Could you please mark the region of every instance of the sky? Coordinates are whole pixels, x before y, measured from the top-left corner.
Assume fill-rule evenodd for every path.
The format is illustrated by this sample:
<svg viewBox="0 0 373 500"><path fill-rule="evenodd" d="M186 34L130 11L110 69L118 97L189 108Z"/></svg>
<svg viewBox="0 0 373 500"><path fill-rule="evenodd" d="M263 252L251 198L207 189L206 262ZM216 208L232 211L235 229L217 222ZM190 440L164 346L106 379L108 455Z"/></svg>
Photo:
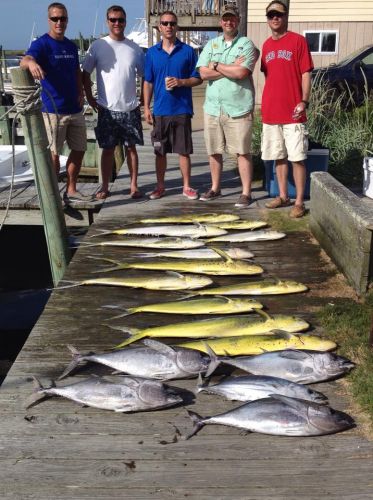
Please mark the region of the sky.
<svg viewBox="0 0 373 500"><path fill-rule="evenodd" d="M4 49L23 50L28 48L33 31L35 36L39 36L48 31L47 14L47 7L53 0L0 0L0 44ZM123 6L127 14L127 21L126 32L129 33L138 18L145 17L144 8L145 0L62 0L68 9L69 21L66 33L67 38L77 38L80 31L84 37L88 37L106 32L106 9L114 4Z"/></svg>

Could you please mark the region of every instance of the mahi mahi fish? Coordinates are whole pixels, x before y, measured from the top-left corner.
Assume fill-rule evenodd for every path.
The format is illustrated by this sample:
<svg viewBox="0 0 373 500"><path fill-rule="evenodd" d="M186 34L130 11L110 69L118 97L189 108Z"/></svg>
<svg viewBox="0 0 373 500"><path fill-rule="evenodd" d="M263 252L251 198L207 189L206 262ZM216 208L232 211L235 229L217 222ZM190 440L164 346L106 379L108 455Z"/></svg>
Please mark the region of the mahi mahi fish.
<svg viewBox="0 0 373 500"><path fill-rule="evenodd" d="M184 275L172 272L167 272L162 275L155 276L154 274L131 277L92 278L77 282L70 282L71 284L65 286L57 287L55 290L69 288L82 285L93 285L114 286L138 288L142 288L152 290L194 290L211 284L212 280L206 276L192 275Z"/></svg>
<svg viewBox="0 0 373 500"><path fill-rule="evenodd" d="M354 368L355 364L349 360L334 353L328 352L318 352L306 350L297 350L289 349L289 350L270 352L265 352L256 356L245 356L233 358L226 358L224 362L255 375L269 375L285 379L302 384L310 384L335 379L347 373Z"/></svg>
<svg viewBox="0 0 373 500"><path fill-rule="evenodd" d="M261 230L259 231L248 231L236 233L232 233L224 235L214 237L207 239L207 243L214 242L240 242L257 241L261 241L276 240L284 238L287 235L284 233L272 230Z"/></svg>
<svg viewBox="0 0 373 500"><path fill-rule="evenodd" d="M252 401L269 397L273 394L280 394L285 396L307 400L322 404L327 401L327 397L322 393L312 390L306 386L276 377L267 376L245 375L247 376L229 377L224 378L216 384L208 385L202 383L202 376L199 377L199 381L196 393L205 392L222 396L230 400L243 401Z"/></svg>
<svg viewBox="0 0 373 500"><path fill-rule="evenodd" d="M215 297L198 299L182 300L141 305L125 309L123 313L110 319L115 319L137 313L149 312L152 313L175 314L193 315L200 314L234 314L254 311L258 309L262 309L263 305L254 299L238 298L231 298L220 296Z"/></svg>
<svg viewBox="0 0 373 500"><path fill-rule="evenodd" d="M333 341L306 334L296 335L286 332L276 330L265 335L248 335L211 339L183 342L177 345L181 347L196 349L203 352L207 352L207 345L211 348L215 354L222 356L226 355L230 356L251 355L261 354L266 351L277 351L287 349L304 349L308 350L325 351L334 350L337 346Z"/></svg>
<svg viewBox="0 0 373 500"><path fill-rule="evenodd" d="M205 424L220 424L243 429L247 431L273 435L292 436L315 436L335 433L355 427L354 420L346 413L333 409L328 406L300 399L292 398L281 395L274 395L270 397L247 403L239 407L221 414L209 417L202 417L193 411L187 411L194 424L193 431L187 436L187 440L198 432Z"/></svg>
<svg viewBox="0 0 373 500"><path fill-rule="evenodd" d="M102 353L95 353L81 354L72 346L67 346L73 357L71 362L59 378L59 380L67 376L83 361L96 363L107 366L115 370L126 373L132 376L145 378L166 380L195 377L202 373L208 376L215 370L219 363L218 359L211 350L208 355L200 353L199 351L168 346L152 339L146 339L144 342L145 346Z"/></svg>
<svg viewBox="0 0 373 500"><path fill-rule="evenodd" d="M158 257L182 259L223 259L214 249L210 248L196 248L198 249L193 249L159 252L155 252L141 253L136 254L137 257L146 258L153 258ZM254 254L248 250L236 247L232 247L234 248L224 249L224 251L230 258L235 259L250 259L254 257Z"/></svg>
<svg viewBox="0 0 373 500"><path fill-rule="evenodd" d="M197 295L270 295L287 294L304 292L309 289L301 283L287 280L262 280L260 281L249 281L218 287L210 288L196 292Z"/></svg>
<svg viewBox="0 0 373 500"><path fill-rule="evenodd" d="M96 234L90 237L101 236L107 234L129 235L160 236L203 238L228 234L226 230L218 228L217 226L197 224L192 225L170 225L131 227L118 229L110 231L106 231Z"/></svg>
<svg viewBox="0 0 373 500"><path fill-rule="evenodd" d="M237 230L253 230L267 226L267 224L265 221L253 220L237 220L239 221L225 222L218 222L213 224L217 226L218 227L223 229L232 230L230 229Z"/></svg>
<svg viewBox="0 0 373 500"><path fill-rule="evenodd" d="M206 245L203 241L190 238L172 237L140 237L136 238L132 237L126 237L125 239L105 241L97 243L90 243L82 242L84 247L89 246L107 246L130 247L148 248L157 249L171 249L175 250L182 249L194 249L203 247Z"/></svg>
<svg viewBox="0 0 373 500"><path fill-rule="evenodd" d="M97 408L119 412L132 412L152 410L166 408L182 402L182 398L174 393L175 392L159 381L126 376L116 378L116 382L112 382L102 377L93 377L71 384L57 387L53 384L48 387L43 387L39 381L35 378L35 382L36 386L35 393L28 401L27 409L37 404L47 397L56 396L61 396L81 404Z"/></svg>
<svg viewBox="0 0 373 500"><path fill-rule="evenodd" d="M228 337L259 334L269 332L274 329L278 329L290 332L298 332L303 331L309 328L309 323L299 317L282 315L276 315L270 316L265 313L261 312L262 318L259 319L243 315L224 317L177 323L141 329L131 329L124 327L112 327L130 334L132 336L117 346L118 349L146 337L179 337L196 338L219 337Z"/></svg>
<svg viewBox="0 0 373 500"><path fill-rule="evenodd" d="M140 220L141 223L192 223L190 222L206 223L227 222L239 220L241 218L237 215L232 214L216 213L208 213L206 214L184 214L171 216L167 216L155 218L145 218Z"/></svg>
<svg viewBox="0 0 373 500"><path fill-rule="evenodd" d="M120 262L112 259L98 258L117 265L99 270L94 272L106 272L125 269L158 270L164 270L180 272L208 274L209 275L253 275L260 274L264 271L261 266L242 260L233 260L222 251L215 249L223 258L222 262L218 260L196 259L177 259L149 261L142 259L138 261L126 262Z"/></svg>

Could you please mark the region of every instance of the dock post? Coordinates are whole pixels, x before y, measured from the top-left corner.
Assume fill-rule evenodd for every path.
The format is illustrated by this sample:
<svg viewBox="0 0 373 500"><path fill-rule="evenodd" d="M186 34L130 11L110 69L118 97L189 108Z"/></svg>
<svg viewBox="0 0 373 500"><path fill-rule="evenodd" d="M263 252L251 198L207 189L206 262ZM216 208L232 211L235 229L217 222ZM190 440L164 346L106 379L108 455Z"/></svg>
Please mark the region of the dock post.
<svg viewBox="0 0 373 500"><path fill-rule="evenodd" d="M49 255L52 276L55 287L62 277L70 259L70 251L68 245L68 236L58 186L57 177L52 162L51 152L48 148L48 140L40 106L35 105L30 109L21 114L21 122L24 134L25 142L34 174L40 205ZM36 88L34 80L29 71L18 68L14 68L10 70L12 83L18 112L21 106L19 91L31 94Z"/></svg>

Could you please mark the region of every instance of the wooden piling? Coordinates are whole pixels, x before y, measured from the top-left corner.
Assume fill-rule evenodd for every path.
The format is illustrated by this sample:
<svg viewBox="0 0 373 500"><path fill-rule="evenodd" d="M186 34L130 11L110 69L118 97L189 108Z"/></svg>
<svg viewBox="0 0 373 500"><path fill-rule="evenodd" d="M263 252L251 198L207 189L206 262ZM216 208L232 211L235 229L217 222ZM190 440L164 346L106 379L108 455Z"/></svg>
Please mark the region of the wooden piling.
<svg viewBox="0 0 373 500"><path fill-rule="evenodd" d="M70 259L70 251L68 245L68 237L63 212L61 199L59 193L57 179L52 162L50 151L47 147L48 141L44 123L40 109L33 109L21 115L21 121L27 148L34 175L39 198L48 249L53 281L55 287L62 277ZM23 88L32 87L35 83L29 71L15 68L10 71L12 84L16 94L17 88Z"/></svg>

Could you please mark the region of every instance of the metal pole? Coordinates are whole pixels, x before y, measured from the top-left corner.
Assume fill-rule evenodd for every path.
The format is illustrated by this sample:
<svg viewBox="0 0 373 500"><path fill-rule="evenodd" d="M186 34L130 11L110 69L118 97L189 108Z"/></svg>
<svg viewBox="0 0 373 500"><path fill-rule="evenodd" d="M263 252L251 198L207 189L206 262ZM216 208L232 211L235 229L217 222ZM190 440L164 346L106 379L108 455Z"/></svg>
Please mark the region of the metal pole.
<svg viewBox="0 0 373 500"><path fill-rule="evenodd" d="M240 37L241 36L247 36L247 32L248 10L248 0L238 0L237 3L238 8L240 15L240 23L238 28Z"/></svg>
<svg viewBox="0 0 373 500"><path fill-rule="evenodd" d="M47 149L48 141L43 119L40 109L35 109L21 115L21 122L24 134L25 142L34 174L44 226L49 255L52 276L55 287L63 276L71 256L68 244L68 237L57 180L53 165L50 151ZM10 71L12 84L16 95L18 89L35 86L35 82L29 72L19 68L15 68Z"/></svg>

